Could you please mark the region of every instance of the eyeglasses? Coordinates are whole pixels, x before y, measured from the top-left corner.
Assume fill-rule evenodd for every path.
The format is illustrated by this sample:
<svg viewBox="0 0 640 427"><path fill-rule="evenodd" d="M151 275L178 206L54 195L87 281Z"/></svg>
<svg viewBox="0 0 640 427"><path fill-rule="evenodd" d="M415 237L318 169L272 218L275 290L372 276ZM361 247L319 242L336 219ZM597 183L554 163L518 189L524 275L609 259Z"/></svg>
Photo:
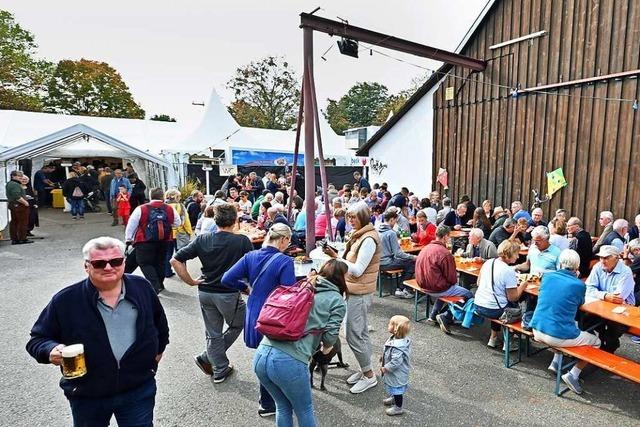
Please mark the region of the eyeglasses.
<svg viewBox="0 0 640 427"><path fill-rule="evenodd" d="M86 260L87 262L91 264L93 268L100 269L104 269L107 265L108 264L112 266L113 267L117 267L121 266L124 262L125 259L122 257L118 258L116 258L109 260Z"/></svg>

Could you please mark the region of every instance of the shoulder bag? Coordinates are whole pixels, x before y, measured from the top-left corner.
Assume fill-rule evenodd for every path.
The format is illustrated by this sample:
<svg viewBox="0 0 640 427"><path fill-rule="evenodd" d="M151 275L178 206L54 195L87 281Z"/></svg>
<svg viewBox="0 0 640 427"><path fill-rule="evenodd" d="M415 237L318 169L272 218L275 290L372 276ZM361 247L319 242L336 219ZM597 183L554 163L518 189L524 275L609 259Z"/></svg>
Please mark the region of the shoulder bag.
<svg viewBox="0 0 640 427"><path fill-rule="evenodd" d="M491 283L493 295L497 305L499 309L503 310L502 314L498 320L506 324L516 323L516 322L521 320L522 316L522 309L520 305L513 307L508 306L504 307L500 306L497 296L495 292L494 281L494 268L496 260L497 259L493 259L492 263L491 272Z"/></svg>

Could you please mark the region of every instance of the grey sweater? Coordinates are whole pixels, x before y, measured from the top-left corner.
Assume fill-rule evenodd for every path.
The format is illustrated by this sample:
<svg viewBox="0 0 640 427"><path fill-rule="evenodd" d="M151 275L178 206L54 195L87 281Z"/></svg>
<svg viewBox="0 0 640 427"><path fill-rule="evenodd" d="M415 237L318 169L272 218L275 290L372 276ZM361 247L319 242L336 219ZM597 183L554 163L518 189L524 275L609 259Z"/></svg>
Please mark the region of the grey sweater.
<svg viewBox="0 0 640 427"><path fill-rule="evenodd" d="M396 260L415 260L416 257L410 254L403 252L399 245L397 233L386 223L384 223L379 226L378 230L381 242L381 252L380 265L384 266L392 263Z"/></svg>
<svg viewBox="0 0 640 427"><path fill-rule="evenodd" d="M396 339L393 335L384 343L383 364L386 370L383 378L385 385L392 387L398 387L407 385L409 381L411 341L408 337Z"/></svg>

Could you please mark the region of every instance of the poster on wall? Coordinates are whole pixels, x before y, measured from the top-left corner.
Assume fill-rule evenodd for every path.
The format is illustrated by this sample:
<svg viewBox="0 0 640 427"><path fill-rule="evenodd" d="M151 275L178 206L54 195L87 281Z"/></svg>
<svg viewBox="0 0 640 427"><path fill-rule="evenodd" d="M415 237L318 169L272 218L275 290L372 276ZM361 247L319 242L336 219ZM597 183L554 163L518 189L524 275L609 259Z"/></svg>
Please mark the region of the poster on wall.
<svg viewBox="0 0 640 427"><path fill-rule="evenodd" d="M237 169L237 165L220 165L219 168L219 176L226 176L235 175L238 173ZM212 168L206 169L203 165L203 170L212 170Z"/></svg>
<svg viewBox="0 0 640 427"><path fill-rule="evenodd" d="M232 164L244 166L277 166L281 167L293 164L294 157L293 153L272 152L264 151L242 150L231 150ZM298 164L301 165L304 163L304 154L298 154Z"/></svg>

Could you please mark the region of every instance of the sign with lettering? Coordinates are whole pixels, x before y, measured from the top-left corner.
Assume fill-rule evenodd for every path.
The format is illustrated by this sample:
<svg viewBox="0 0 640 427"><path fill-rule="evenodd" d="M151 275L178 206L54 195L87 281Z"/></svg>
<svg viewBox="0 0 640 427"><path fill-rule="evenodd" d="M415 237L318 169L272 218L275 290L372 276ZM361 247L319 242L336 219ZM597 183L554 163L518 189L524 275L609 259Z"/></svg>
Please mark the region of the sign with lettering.
<svg viewBox="0 0 640 427"><path fill-rule="evenodd" d="M226 176L235 175L238 173L237 170L237 165L220 165L219 168L219 176Z"/></svg>
<svg viewBox="0 0 640 427"><path fill-rule="evenodd" d="M445 91L445 100L448 101L453 100L454 98L454 87L447 87Z"/></svg>

